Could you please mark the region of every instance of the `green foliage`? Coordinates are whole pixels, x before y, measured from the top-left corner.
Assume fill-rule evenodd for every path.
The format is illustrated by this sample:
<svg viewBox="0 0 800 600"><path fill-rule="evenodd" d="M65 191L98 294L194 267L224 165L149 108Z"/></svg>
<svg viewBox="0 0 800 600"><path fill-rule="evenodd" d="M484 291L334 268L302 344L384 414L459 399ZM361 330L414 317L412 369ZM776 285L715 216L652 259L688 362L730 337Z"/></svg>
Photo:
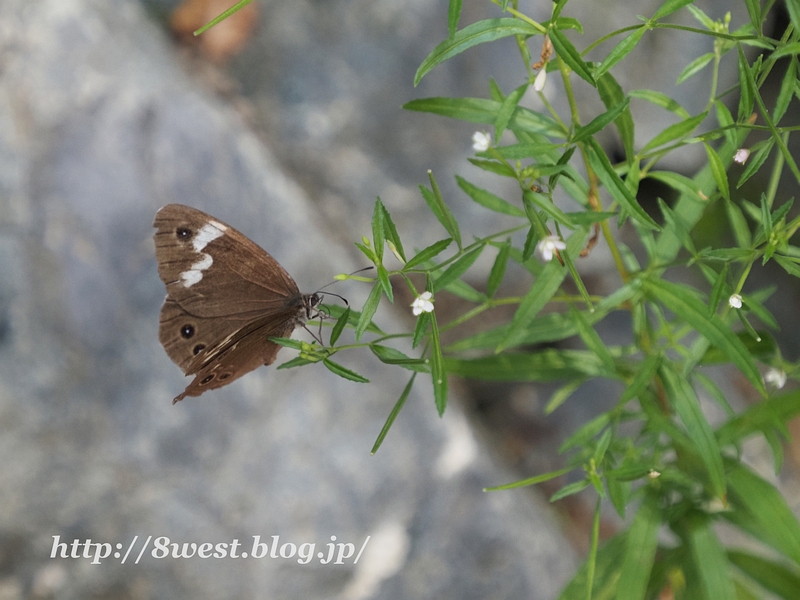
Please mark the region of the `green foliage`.
<svg viewBox="0 0 800 600"><path fill-rule="evenodd" d="M800 524L776 488L741 463L741 445L751 436L762 435L774 451L776 472L782 461L780 438L787 435L786 423L800 412L800 393L765 384L761 373L769 368L771 380L798 379L800 364L784 360L771 334L752 325L754 317L766 328L777 329L779 324L762 303L775 289L756 289L749 279L753 270L771 261L792 277L800 277L800 246L795 245L800 217L791 217L792 200L777 197L778 182L784 173L800 183L800 170L788 149L792 127L781 124L794 97L799 97L800 0L785 0L791 24L780 40L767 37L761 28L776 3L744 0L749 20L731 32L730 15L716 22L687 0L668 0L649 18L643 18L580 49L582 24L566 14L567 0L555 2L550 20L539 23L518 10L517 0L489 0L498 7L498 17L460 27L462 0L449 0L446 36L421 63L412 84L434 75L437 65L505 37L515 37L521 58L518 87L505 94L493 79L486 98L421 98L404 107L482 125L494 134L494 143L476 144L475 167L517 183L519 192L504 199L456 174L464 198L444 199L432 172L421 196L443 229L442 238L406 257L400 234L380 198L374 206L371 241L365 237L356 245L377 270L375 276L340 276L373 285L362 311L325 307L335 321L329 347L283 339L274 340L301 351L286 367L321 362L335 374L360 383L367 380L329 358L342 350L368 346L381 363L413 372L372 448L380 447L418 378L430 382L438 414L446 412L448 376L491 381L562 381L547 406L548 413L564 405L579 386L601 376L625 385L615 407L579 427L559 450L566 453L567 468L490 488L493 492L540 483L579 469L584 474L552 495L552 501L576 493L594 493L597 504L588 559L562 593L561 598L678 598L710 600L757 597L766 591L778 598L800 598ZM643 39L657 29L701 36L714 48L684 65L677 83L701 76L708 82L707 105L695 116L662 91L624 89L614 77ZM575 265L598 242L608 246L621 282L619 288L603 298L589 294ZM469 243L448 204L465 199L508 220L506 229ZM413 299L417 326L409 333L385 334L373 321L382 300L395 301L397 286L405 286ZM760 400L738 414L702 367L722 363L738 370ZM678 118L637 149L631 106L646 101ZM540 113L524 106L526 96L560 76L570 113L567 121L547 103ZM608 347L594 326L614 310L631 314L633 344ZM703 216L719 208L733 246L697 248L695 229ZM649 178L669 186L678 196L671 206L660 200L661 224L636 200L640 182ZM666 155L701 143L707 160L692 178L665 170L661 161ZM463 324L503 304L517 307L510 321L470 335L455 336ZM621 516L631 512L628 528L599 545L599 510L608 501ZM723 520L766 550L758 554L725 547L714 526ZM442 324L431 309L438 296L451 294L473 305L466 312ZM595 90L606 111L583 119L572 86L579 80L584 89ZM522 296L503 296L504 280L512 262L530 275L530 288ZM728 172L752 130L763 133L735 185ZM727 53L738 66L738 87L721 93L716 89L721 58ZM626 156L615 164L595 138L610 127L619 135ZM611 225L633 227L644 251L636 255L619 242ZM488 253L495 258L485 283L465 283L479 257ZM721 425L710 424L701 407L701 390L722 407L726 417ZM783 74L774 107L766 105L761 86L776 68ZM757 198L742 186L769 164L768 184ZM584 349L535 349L535 344L576 338ZM566 212L553 203L555 189L563 189L579 210ZM676 26L666 17L685 10L696 20L696 27ZM608 55L597 63L584 60L588 52L606 43ZM354 330L355 344L335 346L347 329ZM391 344L404 340L417 355L411 356ZM451 341L444 347L441 336L447 330ZM541 61L529 64L541 47ZM723 101L735 103L735 117Z"/></svg>

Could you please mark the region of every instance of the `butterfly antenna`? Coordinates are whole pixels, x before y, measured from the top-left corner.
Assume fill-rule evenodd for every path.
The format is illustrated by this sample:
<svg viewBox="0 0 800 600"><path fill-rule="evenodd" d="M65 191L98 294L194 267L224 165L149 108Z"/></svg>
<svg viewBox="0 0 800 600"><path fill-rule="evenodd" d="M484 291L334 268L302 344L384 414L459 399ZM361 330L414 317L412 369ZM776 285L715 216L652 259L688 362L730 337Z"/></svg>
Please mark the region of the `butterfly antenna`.
<svg viewBox="0 0 800 600"><path fill-rule="evenodd" d="M348 274L348 277L364 271L370 270L374 267L368 266ZM339 280L335 280L318 289L317 292L320 292L331 285L337 282ZM334 295L341 299L349 306L349 304L346 299L339 295L331 292L326 292L326 294Z"/></svg>

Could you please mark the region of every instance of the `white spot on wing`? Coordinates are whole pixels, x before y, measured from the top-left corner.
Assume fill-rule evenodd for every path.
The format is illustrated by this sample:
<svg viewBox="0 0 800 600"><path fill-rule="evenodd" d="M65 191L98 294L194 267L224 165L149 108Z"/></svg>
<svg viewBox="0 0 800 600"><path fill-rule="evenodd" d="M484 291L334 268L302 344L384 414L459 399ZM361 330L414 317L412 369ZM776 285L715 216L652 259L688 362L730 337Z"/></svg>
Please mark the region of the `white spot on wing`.
<svg viewBox="0 0 800 600"><path fill-rule="evenodd" d="M195 251L199 253L205 248L207 244L223 235L226 227L220 223L215 221L211 221L199 229L192 242Z"/></svg>
<svg viewBox="0 0 800 600"><path fill-rule="evenodd" d="M203 279L203 271L209 268L213 263L213 259L210 254L202 253L201 255L201 259L192 265L190 269L180 274L184 287L190 287Z"/></svg>
<svg viewBox="0 0 800 600"><path fill-rule="evenodd" d="M203 271L209 268L213 263L213 259L210 254L204 253L203 252L202 257L199 261L192 265L192 270L196 270Z"/></svg>
<svg viewBox="0 0 800 600"><path fill-rule="evenodd" d="M197 271L192 270L181 273L181 278L183 282L184 287L188 288L197 283L202 279L202 271Z"/></svg>

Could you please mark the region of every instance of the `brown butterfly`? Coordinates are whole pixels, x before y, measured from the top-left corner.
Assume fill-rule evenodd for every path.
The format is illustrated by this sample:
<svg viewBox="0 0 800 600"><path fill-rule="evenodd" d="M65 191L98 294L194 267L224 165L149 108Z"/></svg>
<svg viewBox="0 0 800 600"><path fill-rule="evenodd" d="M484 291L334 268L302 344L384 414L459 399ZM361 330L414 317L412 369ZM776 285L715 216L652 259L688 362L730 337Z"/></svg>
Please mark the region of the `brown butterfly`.
<svg viewBox="0 0 800 600"><path fill-rule="evenodd" d="M155 243L159 274L166 286L167 295L160 314L159 339L171 359L188 375L195 375L194 380L174 399L173 404L188 396L198 396L207 390L221 387L262 365L273 364L280 347L267 338L289 336L293 330L318 314L317 308L321 302L321 294L301 294L295 282L273 257L237 230L201 211L184 205L170 204L160 209L155 216Z"/></svg>

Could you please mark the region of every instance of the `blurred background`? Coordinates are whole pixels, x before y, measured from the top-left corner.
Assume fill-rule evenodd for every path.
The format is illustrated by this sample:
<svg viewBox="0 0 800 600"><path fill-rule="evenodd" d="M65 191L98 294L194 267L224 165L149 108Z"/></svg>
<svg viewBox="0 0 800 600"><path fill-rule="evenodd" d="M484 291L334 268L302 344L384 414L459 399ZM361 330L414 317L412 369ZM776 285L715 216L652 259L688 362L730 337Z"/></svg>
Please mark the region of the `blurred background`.
<svg viewBox="0 0 800 600"><path fill-rule="evenodd" d="M191 204L236 227L277 258L307 293L365 264L351 243L369 232L373 203L379 195L395 221L407 248L421 248L443 237L417 190L432 169L467 238L503 228L503 218L478 209L454 184L455 173L501 194L514 192L468 163L475 126L400 109L410 99L442 95L487 97L490 76L507 92L525 77L512 39L478 47L437 68L413 88L418 63L447 35L445 0L258 1L198 39L190 33L233 3L214 0L4 0L0 7L0 441L0 598L305 598L555 598L586 552L593 499L579 496L550 507L546 497L563 484L488 494L481 489L560 467L559 443L578 426L614 402L620 390L609 382L593 382L547 419L541 411L554 387L451 381L450 405L440 420L423 376L376 456L368 453L408 378L363 353L340 354L336 359L372 380L366 385L343 381L319 365L293 370L259 369L226 388L171 406L187 382L157 342L158 315L164 293L153 255L152 222L156 209L170 202ZM330 541L366 548L357 564L298 563L296 557L251 559L154 558L148 550L141 559L50 559L56 535L60 542L108 542L123 555L132 541L166 536L175 543L239 543L249 553L256 537L326 550ZM650 88L672 95L692 114L705 106L709 83L701 74L676 88L674 81L687 63L710 49L710 39L664 31L650 33L614 74L624 89ZM587 30L569 35L578 47L654 11L660 2L571 2L568 10ZM769 305L785 326L780 342L786 358L797 359L797 283L767 268L754 275L753 285L775 281L779 288ZM619 283L602 242L579 268L593 293L605 294ZM673 121L662 111L634 103L638 142L643 143ZM396 307L382 306L375 320L388 331L411 327L410 298L399 297ZM796 475L800 452L794 445L781 478L772 478L795 504L800 496ZM720 0L696 3L715 20L732 10L732 29L746 22L744 7ZM725 370L717 374L735 407L754 400L746 383ZM629 329L625 316L610 315L598 328L609 343L623 343ZM486 1L464 5L461 26L499 13ZM704 157L683 151L663 165L689 175ZM359 309L369 288L350 282L332 287ZM771 457L757 441L745 451L763 475L771 472ZM589 91L578 88L587 120L604 109ZM548 18L550 4L520 2L520 9L539 21ZM724 65L720 90L736 84L735 56ZM713 241L726 226L711 214L702 231ZM553 76L546 87L549 101L559 108L563 94ZM479 286L494 258L488 257L469 274ZM463 307L442 295L436 310L458 314ZM511 276L503 293L520 293L530 282ZM610 512L603 520L602 535L611 535L619 524ZM641 200L648 207L666 190L644 190ZM611 131L602 141L611 152L621 152ZM635 246L635 235L623 228L622 240ZM541 101L533 94L522 103L537 109ZM695 25L684 10L674 21ZM797 193L787 180L784 197Z"/></svg>

